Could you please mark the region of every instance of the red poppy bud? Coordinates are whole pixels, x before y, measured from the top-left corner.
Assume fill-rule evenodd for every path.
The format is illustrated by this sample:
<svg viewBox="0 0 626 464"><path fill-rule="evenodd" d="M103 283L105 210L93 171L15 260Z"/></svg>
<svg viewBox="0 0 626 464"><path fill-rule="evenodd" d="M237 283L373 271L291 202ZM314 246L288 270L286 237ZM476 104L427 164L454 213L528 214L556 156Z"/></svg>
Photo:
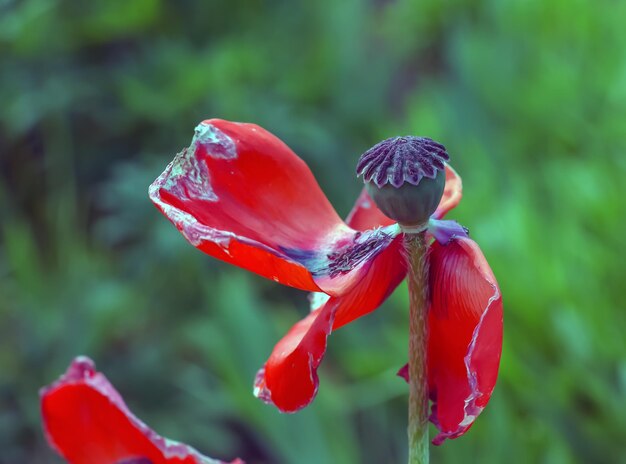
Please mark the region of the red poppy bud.
<svg viewBox="0 0 626 464"><path fill-rule="evenodd" d="M446 180L445 163L450 159L444 146L428 138L412 136L388 138L372 147L361 156L357 165L357 175L362 175L367 191L380 210L386 215L405 226L423 225L436 210L442 197Z"/></svg>

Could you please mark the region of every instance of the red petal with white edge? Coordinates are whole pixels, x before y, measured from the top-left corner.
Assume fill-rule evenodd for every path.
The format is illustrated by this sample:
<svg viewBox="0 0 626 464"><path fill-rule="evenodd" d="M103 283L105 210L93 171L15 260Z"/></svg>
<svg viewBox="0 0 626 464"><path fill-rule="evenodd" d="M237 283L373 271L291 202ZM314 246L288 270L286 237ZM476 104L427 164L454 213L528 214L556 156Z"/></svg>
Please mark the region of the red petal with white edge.
<svg viewBox="0 0 626 464"><path fill-rule="evenodd" d="M130 412L119 394L102 373L96 372L94 362L85 357L77 357L71 364L64 375L51 385L42 389L40 393L44 432L51 447L55 450L71 464L118 464L125 463L158 464L219 464L223 462L205 457L189 446L166 439L158 435ZM244 464L242 460L237 459L231 464Z"/></svg>
<svg viewBox="0 0 626 464"><path fill-rule="evenodd" d="M288 333L275 347L264 368L259 371L255 384L255 395L266 402L271 403L284 412L294 412L308 405L316 395L318 387L317 369L322 360L326 350L328 336L332 330L352 320L376 309L391 293L404 277L405 271L400 252L403 237L399 236L391 244L374 259L364 277L346 294L340 297L328 297L322 294L316 294L312 303L312 311L306 318L294 325Z"/></svg>
<svg viewBox="0 0 626 464"><path fill-rule="evenodd" d="M446 174L446 180L442 198L436 211L433 213L432 218L437 219L442 219L447 213L458 205L462 197L462 179L450 165L446 164L445 170Z"/></svg>
<svg viewBox="0 0 626 464"><path fill-rule="evenodd" d="M431 307L429 313L428 373L430 393L433 404L431 420L441 431L432 442L438 446L447 438L455 438L465 433L488 402L496 382L501 354L503 329L502 299L497 282L484 256L476 243L468 238L453 238L446 246L435 242L431 245L430 260L430 275Z"/></svg>
<svg viewBox="0 0 626 464"><path fill-rule="evenodd" d="M190 243L210 255L286 285L310 291L320 291L339 296L361 279L360 264L374 257L367 250L385 248L380 244L390 238L378 232L359 234L344 223L327 200L306 164L275 136L256 125L213 119L200 123L190 146L179 154L150 188L150 197L155 204L176 226ZM347 251L355 252L347 256L343 255Z"/></svg>

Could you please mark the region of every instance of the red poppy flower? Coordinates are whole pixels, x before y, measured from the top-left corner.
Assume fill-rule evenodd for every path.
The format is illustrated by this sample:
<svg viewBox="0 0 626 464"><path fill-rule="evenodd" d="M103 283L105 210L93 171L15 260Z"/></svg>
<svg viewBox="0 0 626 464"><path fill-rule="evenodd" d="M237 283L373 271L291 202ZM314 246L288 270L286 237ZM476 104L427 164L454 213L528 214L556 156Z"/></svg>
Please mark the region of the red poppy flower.
<svg viewBox="0 0 626 464"><path fill-rule="evenodd" d="M70 365L64 375L51 385L43 388L40 393L44 432L51 447L72 464L220 464L221 461L211 459L201 455L191 447L159 436L130 412L119 394L102 373L96 371L93 361L85 357L77 357ZM245 464L237 459L230 464Z"/></svg>
<svg viewBox="0 0 626 464"><path fill-rule="evenodd" d="M191 145L182 151L150 187L150 198L192 245L210 255L286 285L312 292L310 314L295 325L276 346L255 380L255 395L284 412L294 412L308 405L315 396L318 386L317 369L325 353L328 335L334 330L375 310L405 277L407 270L403 251L403 236L401 228L379 210L364 190L345 222L340 219L304 162L276 137L259 126L214 119L202 122L197 128ZM441 430L434 443L462 435L487 403L496 381L502 342L502 307L499 288L480 249L455 222L441 220L461 199L461 180L452 168L446 165L446 183L443 197L430 222L429 230L434 238L430 253L430 282L432 299L429 315L429 388L433 404L431 420Z"/></svg>

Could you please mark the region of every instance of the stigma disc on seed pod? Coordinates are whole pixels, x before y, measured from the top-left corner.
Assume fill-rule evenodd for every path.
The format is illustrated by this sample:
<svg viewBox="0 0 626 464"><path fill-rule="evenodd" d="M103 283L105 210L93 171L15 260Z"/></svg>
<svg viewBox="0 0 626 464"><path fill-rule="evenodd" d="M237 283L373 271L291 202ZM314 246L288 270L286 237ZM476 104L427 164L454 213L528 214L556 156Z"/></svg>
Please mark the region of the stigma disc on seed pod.
<svg viewBox="0 0 626 464"><path fill-rule="evenodd" d="M445 183L445 164L450 158L444 146L427 137L404 136L390 138L378 143L361 155L356 168L358 176L362 176L367 190L372 199L383 213L406 228L424 225L436 209L443 194Z"/></svg>

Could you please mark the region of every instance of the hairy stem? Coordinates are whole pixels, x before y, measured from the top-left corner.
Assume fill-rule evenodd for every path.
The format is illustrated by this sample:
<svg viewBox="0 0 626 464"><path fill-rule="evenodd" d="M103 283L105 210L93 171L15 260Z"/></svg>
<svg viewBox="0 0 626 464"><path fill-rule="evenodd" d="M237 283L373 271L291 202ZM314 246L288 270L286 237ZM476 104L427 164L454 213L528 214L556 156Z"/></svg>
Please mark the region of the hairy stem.
<svg viewBox="0 0 626 464"><path fill-rule="evenodd" d="M409 372L409 416L408 427L409 449L409 464L427 464L429 460L427 364L428 318L429 295L428 290L428 262L425 232L410 234L405 234L405 245L408 256L409 269L408 276L408 284L410 301Z"/></svg>

